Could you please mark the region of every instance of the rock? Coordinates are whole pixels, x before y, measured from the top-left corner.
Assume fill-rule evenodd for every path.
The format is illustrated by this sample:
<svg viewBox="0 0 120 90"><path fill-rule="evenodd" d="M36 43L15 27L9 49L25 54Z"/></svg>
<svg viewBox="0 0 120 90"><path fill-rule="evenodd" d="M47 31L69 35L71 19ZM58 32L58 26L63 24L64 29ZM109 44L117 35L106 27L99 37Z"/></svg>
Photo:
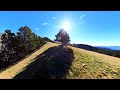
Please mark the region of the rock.
<svg viewBox="0 0 120 90"><path fill-rule="evenodd" d="M82 63L83 68L85 66L87 65L84 63Z"/></svg>

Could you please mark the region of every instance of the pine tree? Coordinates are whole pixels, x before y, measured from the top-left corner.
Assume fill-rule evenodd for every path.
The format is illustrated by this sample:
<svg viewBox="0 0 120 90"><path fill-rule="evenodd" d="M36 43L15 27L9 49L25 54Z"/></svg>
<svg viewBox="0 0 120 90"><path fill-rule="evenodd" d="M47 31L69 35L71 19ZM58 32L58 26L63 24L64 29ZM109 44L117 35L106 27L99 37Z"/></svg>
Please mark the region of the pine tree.
<svg viewBox="0 0 120 90"><path fill-rule="evenodd" d="M58 41L62 43L62 47L63 46L67 44L71 41L70 40L69 34L63 29L60 29L59 33L56 35L55 34L56 39L53 41Z"/></svg>

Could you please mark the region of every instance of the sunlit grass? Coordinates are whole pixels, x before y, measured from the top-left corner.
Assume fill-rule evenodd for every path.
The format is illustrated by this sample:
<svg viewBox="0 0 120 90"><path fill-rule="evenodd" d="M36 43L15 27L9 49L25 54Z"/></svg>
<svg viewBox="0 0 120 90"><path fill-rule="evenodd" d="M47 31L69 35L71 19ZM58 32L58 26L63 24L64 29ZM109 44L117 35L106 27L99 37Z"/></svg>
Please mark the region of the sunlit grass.
<svg viewBox="0 0 120 90"><path fill-rule="evenodd" d="M74 55L74 59L71 66L69 70L69 72L66 78L67 79L120 79L120 58L118 58L106 55L101 54L94 52L81 49L73 47L68 46L73 50ZM52 43L48 43L43 46L43 47L36 51L32 54L21 61L15 65L10 67L10 68L0 73L0 78L3 79L11 79L16 75L25 69L30 63L34 62L34 58L35 58L39 55L41 54L49 48L52 47L56 46L59 44Z"/></svg>
<svg viewBox="0 0 120 90"><path fill-rule="evenodd" d="M10 67L4 71L2 72L0 72L0 79L11 79L16 75L25 69L26 66L33 62L36 57L45 51L49 48L57 45L58 44L51 43L49 42L46 44L38 50L33 53L27 57L16 64Z"/></svg>
<svg viewBox="0 0 120 90"><path fill-rule="evenodd" d="M115 67L115 63L113 63L111 62L114 62L114 60L118 60L119 63L120 61L120 59L116 58L111 59L113 58L112 57L108 59L108 56L106 55L101 56L103 57L99 57L99 54L94 52L89 51L89 55L88 52L88 51L80 49L74 48L72 48L74 53L75 59L73 61L71 68L67 77L69 79L74 79L72 78L79 79L120 79L120 65L119 67ZM109 60L111 63L108 63L104 62L106 59L105 58L106 56L107 60Z"/></svg>

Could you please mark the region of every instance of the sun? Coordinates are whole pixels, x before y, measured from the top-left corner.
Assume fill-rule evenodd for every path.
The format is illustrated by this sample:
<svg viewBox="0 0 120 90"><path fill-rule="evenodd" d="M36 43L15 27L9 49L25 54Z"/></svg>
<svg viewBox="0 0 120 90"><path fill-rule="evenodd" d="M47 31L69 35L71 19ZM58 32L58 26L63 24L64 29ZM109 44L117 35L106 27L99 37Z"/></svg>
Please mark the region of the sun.
<svg viewBox="0 0 120 90"><path fill-rule="evenodd" d="M63 29L67 31L70 29L70 23L68 22L64 22L62 26Z"/></svg>

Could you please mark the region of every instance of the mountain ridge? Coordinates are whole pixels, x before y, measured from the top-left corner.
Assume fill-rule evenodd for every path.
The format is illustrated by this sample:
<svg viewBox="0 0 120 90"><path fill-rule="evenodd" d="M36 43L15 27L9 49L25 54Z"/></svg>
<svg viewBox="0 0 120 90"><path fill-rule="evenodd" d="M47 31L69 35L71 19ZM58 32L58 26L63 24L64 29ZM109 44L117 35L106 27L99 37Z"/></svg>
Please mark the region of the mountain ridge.
<svg viewBox="0 0 120 90"><path fill-rule="evenodd" d="M99 47L95 46L97 47L85 44L70 44L70 46L71 46L83 49L96 52L108 55L116 57L119 57L120 59L120 50L113 50L107 47L101 47L97 46Z"/></svg>
<svg viewBox="0 0 120 90"><path fill-rule="evenodd" d="M114 50L120 50L120 46L95 46L97 47L106 48Z"/></svg>

